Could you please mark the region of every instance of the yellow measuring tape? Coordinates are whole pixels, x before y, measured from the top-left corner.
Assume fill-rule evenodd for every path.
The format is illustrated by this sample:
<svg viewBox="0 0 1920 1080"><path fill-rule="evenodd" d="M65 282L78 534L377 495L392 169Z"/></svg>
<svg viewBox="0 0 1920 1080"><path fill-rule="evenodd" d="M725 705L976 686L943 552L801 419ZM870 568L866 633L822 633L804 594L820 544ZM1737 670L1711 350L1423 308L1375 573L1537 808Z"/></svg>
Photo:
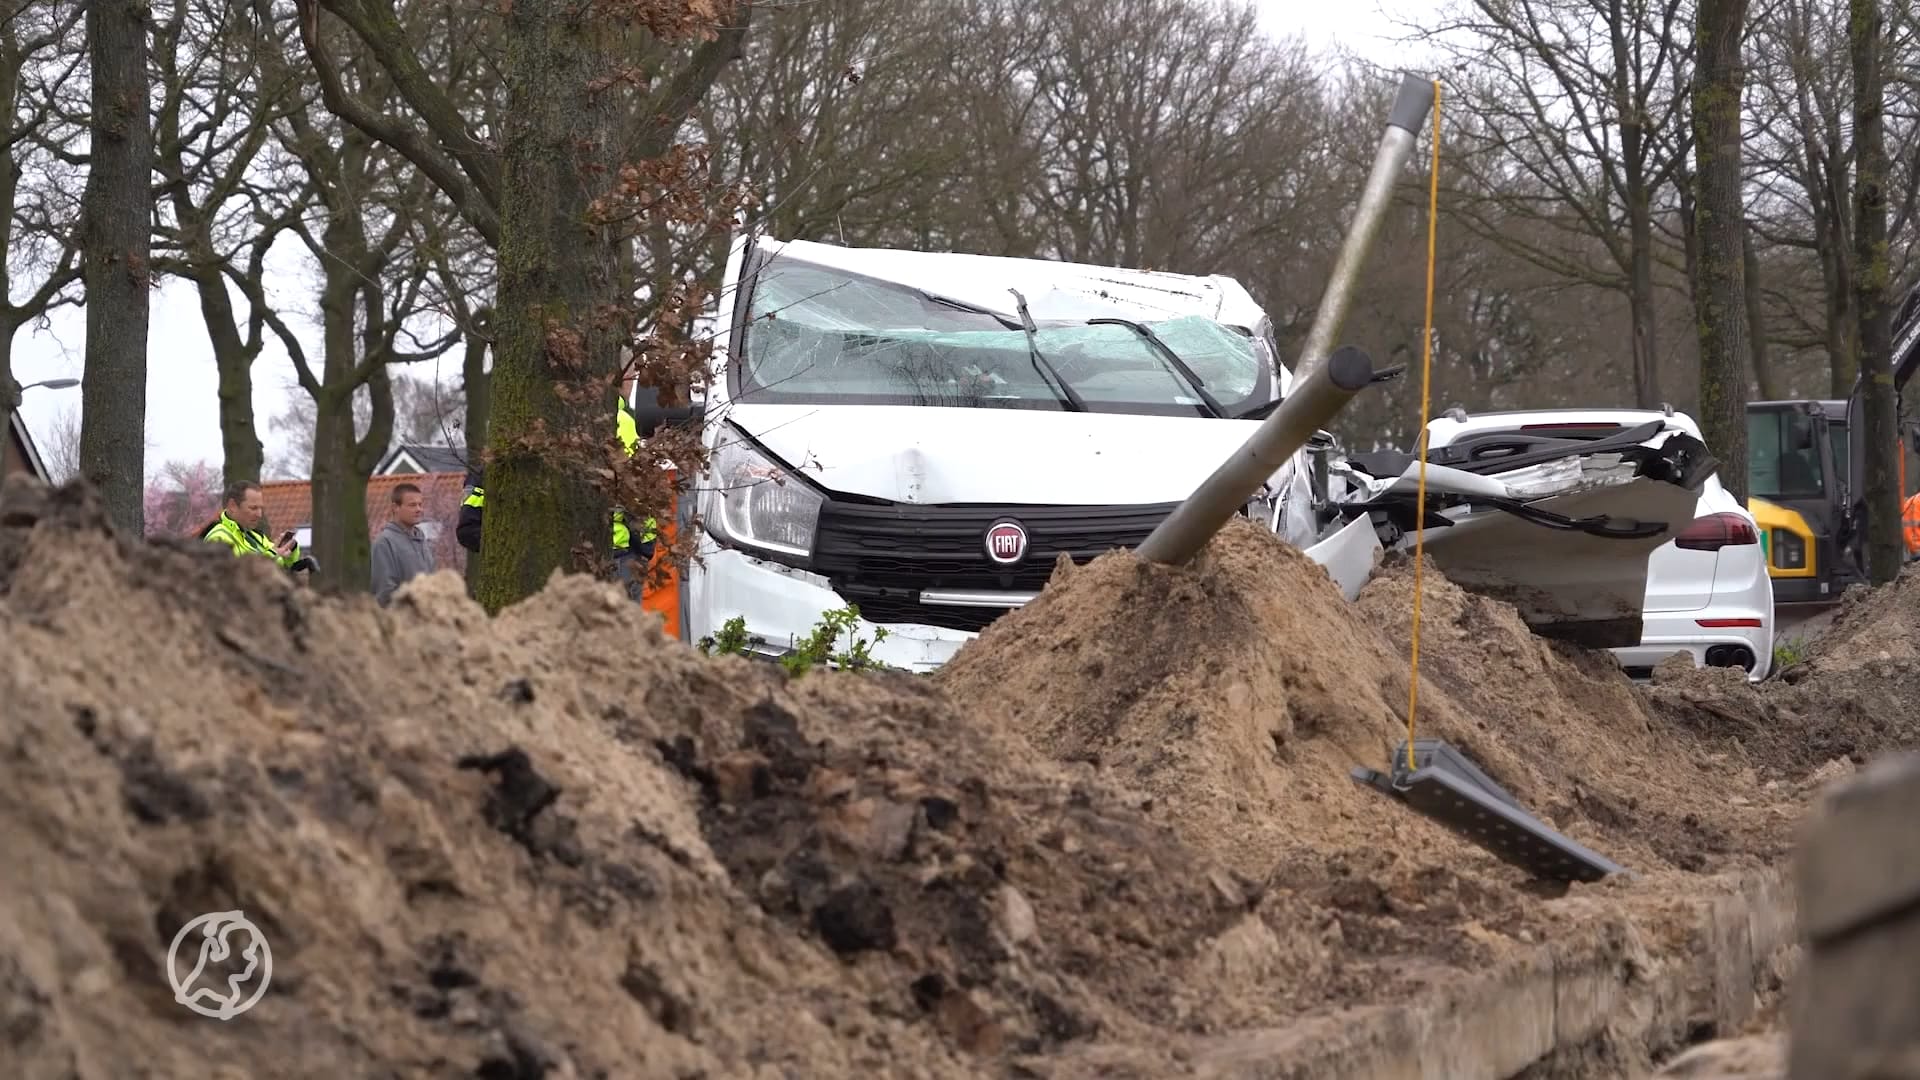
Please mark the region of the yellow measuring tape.
<svg viewBox="0 0 1920 1080"><path fill-rule="evenodd" d="M1414 748L1419 681L1419 654L1423 587L1425 514L1432 355L1437 223L1438 178L1440 155L1441 83L1435 78L1432 132L1432 160L1431 164L1425 311L1422 342L1423 360L1420 425L1416 443L1419 468L1416 507L1416 538L1406 753L1409 771L1416 768Z"/></svg>

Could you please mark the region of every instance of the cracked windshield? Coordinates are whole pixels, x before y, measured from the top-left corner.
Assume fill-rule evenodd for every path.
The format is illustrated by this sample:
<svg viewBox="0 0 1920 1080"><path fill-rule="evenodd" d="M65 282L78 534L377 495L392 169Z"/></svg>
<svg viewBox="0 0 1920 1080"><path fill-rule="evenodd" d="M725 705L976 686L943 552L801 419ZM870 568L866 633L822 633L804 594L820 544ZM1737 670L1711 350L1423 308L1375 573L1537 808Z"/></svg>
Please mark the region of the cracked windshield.
<svg viewBox="0 0 1920 1080"><path fill-rule="evenodd" d="M1271 392L1267 361L1251 336L1209 319L1191 316L1143 323L1037 320L1032 334L1018 315L991 313L905 286L776 259L761 272L751 298L752 323L743 347L742 399L770 403L888 404L1081 411L1182 416L1236 415L1265 403ZM1009 293L1006 306L1017 313L1018 301Z"/></svg>

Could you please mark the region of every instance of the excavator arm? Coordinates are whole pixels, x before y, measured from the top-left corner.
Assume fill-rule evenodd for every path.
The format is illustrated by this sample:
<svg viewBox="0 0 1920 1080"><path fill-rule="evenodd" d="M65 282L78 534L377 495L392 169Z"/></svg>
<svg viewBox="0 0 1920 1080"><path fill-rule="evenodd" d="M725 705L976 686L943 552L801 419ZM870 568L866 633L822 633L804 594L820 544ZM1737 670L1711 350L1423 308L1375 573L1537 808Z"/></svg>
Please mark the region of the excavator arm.
<svg viewBox="0 0 1920 1080"><path fill-rule="evenodd" d="M1896 395L1903 393L1906 385L1920 367L1920 285L1916 285L1904 297L1895 312L1891 328L1893 343L1890 361Z"/></svg>

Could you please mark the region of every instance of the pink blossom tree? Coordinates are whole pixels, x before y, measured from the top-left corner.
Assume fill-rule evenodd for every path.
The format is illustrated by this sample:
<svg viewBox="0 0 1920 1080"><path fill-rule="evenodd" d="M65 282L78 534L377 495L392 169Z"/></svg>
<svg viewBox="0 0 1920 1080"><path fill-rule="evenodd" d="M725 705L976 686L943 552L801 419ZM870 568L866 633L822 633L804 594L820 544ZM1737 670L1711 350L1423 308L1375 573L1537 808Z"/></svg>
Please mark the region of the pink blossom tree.
<svg viewBox="0 0 1920 1080"><path fill-rule="evenodd" d="M190 536L217 517L222 505L222 474L218 467L203 461L192 462L170 461L149 482L144 493L145 530L148 537Z"/></svg>

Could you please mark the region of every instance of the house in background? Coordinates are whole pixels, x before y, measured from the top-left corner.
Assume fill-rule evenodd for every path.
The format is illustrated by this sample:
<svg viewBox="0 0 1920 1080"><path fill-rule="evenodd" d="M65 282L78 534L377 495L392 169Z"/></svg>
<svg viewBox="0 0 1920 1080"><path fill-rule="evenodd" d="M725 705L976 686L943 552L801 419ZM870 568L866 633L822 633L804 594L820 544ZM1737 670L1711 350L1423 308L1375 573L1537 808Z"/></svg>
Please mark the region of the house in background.
<svg viewBox="0 0 1920 1080"><path fill-rule="evenodd" d="M18 473L32 475L45 485L51 482L43 460L30 435L20 412L16 410L10 414L7 451L5 457L6 473L10 475Z"/></svg>
<svg viewBox="0 0 1920 1080"><path fill-rule="evenodd" d="M408 474L435 474L452 473L464 476L467 470L467 456L464 448L421 444L402 444L391 449L372 472L374 477Z"/></svg>

